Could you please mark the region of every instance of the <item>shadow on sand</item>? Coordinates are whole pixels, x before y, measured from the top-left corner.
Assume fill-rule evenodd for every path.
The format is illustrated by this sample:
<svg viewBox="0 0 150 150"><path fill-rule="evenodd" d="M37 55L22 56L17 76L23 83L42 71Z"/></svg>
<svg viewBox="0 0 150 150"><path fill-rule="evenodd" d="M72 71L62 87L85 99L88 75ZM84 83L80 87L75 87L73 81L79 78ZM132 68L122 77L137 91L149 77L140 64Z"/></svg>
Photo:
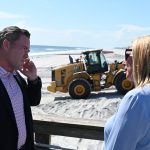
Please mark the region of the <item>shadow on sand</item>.
<svg viewBox="0 0 150 150"><path fill-rule="evenodd" d="M124 95L119 94L117 91L101 91L99 92L95 92L90 94L89 98L85 99L86 100L97 99L101 100L101 98L111 99L114 98L122 98ZM60 96L62 95L60 95L55 97L54 100L54 101L65 100L82 100L80 99L73 99L67 94L65 95Z"/></svg>

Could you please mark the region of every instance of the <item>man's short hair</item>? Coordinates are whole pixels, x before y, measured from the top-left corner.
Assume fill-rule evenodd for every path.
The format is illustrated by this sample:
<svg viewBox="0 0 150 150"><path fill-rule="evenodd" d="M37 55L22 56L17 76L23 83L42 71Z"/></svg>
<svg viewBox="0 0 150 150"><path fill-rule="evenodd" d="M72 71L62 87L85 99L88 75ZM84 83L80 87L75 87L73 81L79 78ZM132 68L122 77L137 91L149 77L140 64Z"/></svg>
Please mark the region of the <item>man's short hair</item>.
<svg viewBox="0 0 150 150"><path fill-rule="evenodd" d="M1 47L4 40L6 39L12 43L19 39L21 35L25 35L26 37L30 38L30 34L28 30L19 28L20 27L14 26L10 26L5 28L1 31L0 32L0 47Z"/></svg>

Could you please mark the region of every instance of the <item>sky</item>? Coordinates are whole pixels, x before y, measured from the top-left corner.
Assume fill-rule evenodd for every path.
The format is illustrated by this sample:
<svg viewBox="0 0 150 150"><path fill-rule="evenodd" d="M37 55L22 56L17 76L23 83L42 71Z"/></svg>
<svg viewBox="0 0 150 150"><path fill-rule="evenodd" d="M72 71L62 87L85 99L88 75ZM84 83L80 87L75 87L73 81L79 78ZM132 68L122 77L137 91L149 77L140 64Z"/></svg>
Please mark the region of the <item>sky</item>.
<svg viewBox="0 0 150 150"><path fill-rule="evenodd" d="M29 30L31 34L31 45L39 45L62 46L89 47L94 48L105 48L128 47L132 42L137 37L150 34L150 1L148 0L1 0L0 19L0 30L7 26L14 25L19 27L24 28Z"/></svg>

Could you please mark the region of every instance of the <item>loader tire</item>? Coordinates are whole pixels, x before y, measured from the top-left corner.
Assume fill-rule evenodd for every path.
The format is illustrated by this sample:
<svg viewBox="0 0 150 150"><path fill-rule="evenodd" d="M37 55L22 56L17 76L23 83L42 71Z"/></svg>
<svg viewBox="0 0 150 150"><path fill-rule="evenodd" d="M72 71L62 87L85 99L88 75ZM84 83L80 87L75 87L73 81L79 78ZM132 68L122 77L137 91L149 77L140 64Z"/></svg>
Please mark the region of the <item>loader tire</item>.
<svg viewBox="0 0 150 150"><path fill-rule="evenodd" d="M115 86L118 92L121 94L125 95L126 93L134 88L134 83L133 82L128 80L127 78L126 80L126 76L125 72L120 72L122 73L118 74L115 80Z"/></svg>
<svg viewBox="0 0 150 150"><path fill-rule="evenodd" d="M70 96L74 99L87 99L89 96L91 92L91 88L90 84L87 80L80 78L78 79L74 79L69 85L69 92Z"/></svg>

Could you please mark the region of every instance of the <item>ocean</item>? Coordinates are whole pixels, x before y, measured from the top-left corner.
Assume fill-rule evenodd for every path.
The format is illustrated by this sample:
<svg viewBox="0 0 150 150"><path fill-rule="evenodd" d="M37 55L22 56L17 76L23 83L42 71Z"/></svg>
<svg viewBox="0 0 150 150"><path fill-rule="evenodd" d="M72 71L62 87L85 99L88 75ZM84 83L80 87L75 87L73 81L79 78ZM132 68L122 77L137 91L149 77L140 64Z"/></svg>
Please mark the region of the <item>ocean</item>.
<svg viewBox="0 0 150 150"><path fill-rule="evenodd" d="M29 56L41 55L45 55L60 54L80 54L81 52L95 49L99 49L98 48L80 47L76 47L62 46L55 46L39 45L31 45L30 50ZM111 54L106 56L108 61L110 62L114 61L114 58L112 60L112 57L117 57L115 59L119 60L119 62L123 60L124 58L125 49L123 49L119 48L121 49L102 49L105 51L112 51L115 53L111 55ZM100 49L101 49L100 47L99 50Z"/></svg>
<svg viewBox="0 0 150 150"><path fill-rule="evenodd" d="M83 51L92 49L93 48L83 47L71 47L67 46L69 47L65 46L54 46L38 45L31 45L30 50L30 55L38 55L53 54L58 54L62 53L60 54L76 53L81 53Z"/></svg>
<svg viewBox="0 0 150 150"><path fill-rule="evenodd" d="M77 47L61 46L55 46L39 45L31 45L30 49L30 53L33 55L37 55L48 54L56 54L63 53L63 52L65 53L78 52L76 53L88 50L97 49L99 48L84 47ZM109 51L111 50L118 54L124 55L122 54L124 54L124 50L126 49L115 49L111 48L113 49L103 49L106 51L108 50ZM104 48L100 48L98 49L102 49Z"/></svg>

